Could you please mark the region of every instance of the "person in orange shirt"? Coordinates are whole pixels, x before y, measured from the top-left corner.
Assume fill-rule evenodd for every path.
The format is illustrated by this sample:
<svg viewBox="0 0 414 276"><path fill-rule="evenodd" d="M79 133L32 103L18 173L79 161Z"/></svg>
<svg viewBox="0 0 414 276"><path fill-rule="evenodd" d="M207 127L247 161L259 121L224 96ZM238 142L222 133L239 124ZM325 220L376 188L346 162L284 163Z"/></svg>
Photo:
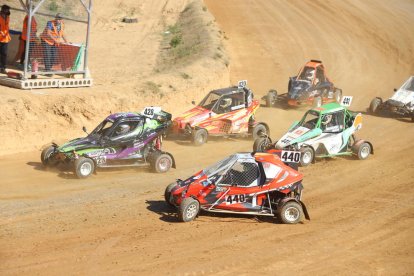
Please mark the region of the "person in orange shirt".
<svg viewBox="0 0 414 276"><path fill-rule="evenodd" d="M6 68L7 57L8 43L10 42L11 38L9 31L10 9L11 8L7 5L2 5L0 12L0 73L6 74L7 73Z"/></svg>
<svg viewBox="0 0 414 276"><path fill-rule="evenodd" d="M30 65L30 62L31 52L33 51L35 44L37 40L37 23L35 17L32 17L31 27L31 31L29 37L29 44L30 42L29 49L28 61ZM21 43L23 43L23 52L21 53L20 60L20 64L22 65L24 64L26 47L28 23L29 17L30 16L26 15L23 22L23 27L21 37Z"/></svg>
<svg viewBox="0 0 414 276"><path fill-rule="evenodd" d="M64 33L64 24L63 19L60 13L55 15L55 20L48 21L44 30L40 37L41 37L43 49L44 49L44 54L45 70L50 72L55 62L57 54L57 47L63 42L67 43Z"/></svg>

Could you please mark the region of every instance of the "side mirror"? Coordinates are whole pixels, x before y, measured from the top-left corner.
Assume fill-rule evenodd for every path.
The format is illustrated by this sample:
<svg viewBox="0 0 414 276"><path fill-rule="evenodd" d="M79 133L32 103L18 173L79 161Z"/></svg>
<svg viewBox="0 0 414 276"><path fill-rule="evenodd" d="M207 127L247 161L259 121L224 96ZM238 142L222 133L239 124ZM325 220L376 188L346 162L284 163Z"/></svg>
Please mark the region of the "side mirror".
<svg viewBox="0 0 414 276"><path fill-rule="evenodd" d="M193 99L191 103L194 105L196 105L195 101Z"/></svg>
<svg viewBox="0 0 414 276"><path fill-rule="evenodd" d="M392 90L395 92L397 92L397 89L395 88Z"/></svg>
<svg viewBox="0 0 414 276"><path fill-rule="evenodd" d="M88 134L87 130L85 126L83 126L82 129L84 132Z"/></svg>

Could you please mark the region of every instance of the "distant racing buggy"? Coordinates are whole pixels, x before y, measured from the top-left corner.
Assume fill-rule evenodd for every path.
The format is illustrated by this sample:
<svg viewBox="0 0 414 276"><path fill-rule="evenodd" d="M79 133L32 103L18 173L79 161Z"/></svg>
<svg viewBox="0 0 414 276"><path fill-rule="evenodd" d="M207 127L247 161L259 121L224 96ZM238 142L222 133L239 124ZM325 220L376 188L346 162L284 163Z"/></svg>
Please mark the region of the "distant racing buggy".
<svg viewBox="0 0 414 276"><path fill-rule="evenodd" d="M251 136L255 139L261 135L269 133L269 126L265 123L256 121L254 116L259 106L259 101L253 99L253 94L251 90L246 87L247 81L240 81L238 86L215 90L209 92L199 105L186 112L173 120L173 125L171 132L171 136L178 136L190 137L194 145L198 146L207 142L208 136Z"/></svg>
<svg viewBox="0 0 414 276"><path fill-rule="evenodd" d="M297 76L290 77L288 85L288 92L284 94L278 95L276 90L270 90L267 95L263 97L268 108L279 104L283 106L293 106L295 107L303 105L311 105L314 107L318 107L326 103L333 102L340 102L342 97L342 90L335 87L326 74L325 68L321 61L315 60L308 61L303 68L301 68Z"/></svg>
<svg viewBox="0 0 414 276"><path fill-rule="evenodd" d="M294 169L284 164L276 154L266 153L237 153L199 172L185 180L179 180L167 186L165 192L165 200L169 205L177 207L179 220L186 222L194 220L201 210L209 212L222 213L244 214L258 216L277 216L282 223L293 224L300 222L303 218L310 219L306 208L301 199L303 187L302 185L303 175Z"/></svg>
<svg viewBox="0 0 414 276"><path fill-rule="evenodd" d="M322 158L343 155L354 155L362 160L368 158L369 155L374 153L372 144L368 141L356 139L354 133L362 127L362 117L361 113L354 113L337 103L331 103L307 111L300 121L295 121L290 128L287 133L274 143L271 140L268 136L261 137L255 140L253 147L253 151L267 151L273 149L281 149L301 152L300 163L301 166L306 166L315 161L315 158Z"/></svg>
<svg viewBox="0 0 414 276"><path fill-rule="evenodd" d="M146 166L150 165L154 171L160 173L167 172L171 167L175 168L175 162L174 158L170 153L162 151L161 147L162 143L162 138L171 124L171 114L161 110L159 107L146 107L142 113L121 113L111 114L90 133L87 137L74 139L60 146L54 143L43 150L41 154L41 160L44 166L53 166L59 163L68 163L73 164L74 171L79 178L85 178L94 172L96 168ZM86 132L86 128L82 129Z"/></svg>
<svg viewBox="0 0 414 276"><path fill-rule="evenodd" d="M370 113L375 114L379 114L392 115L396 117L406 117L410 118L414 123L414 76L411 76L398 90L394 88L394 95L390 98L384 102L383 102L382 98L378 97L375 98L371 101L369 109Z"/></svg>

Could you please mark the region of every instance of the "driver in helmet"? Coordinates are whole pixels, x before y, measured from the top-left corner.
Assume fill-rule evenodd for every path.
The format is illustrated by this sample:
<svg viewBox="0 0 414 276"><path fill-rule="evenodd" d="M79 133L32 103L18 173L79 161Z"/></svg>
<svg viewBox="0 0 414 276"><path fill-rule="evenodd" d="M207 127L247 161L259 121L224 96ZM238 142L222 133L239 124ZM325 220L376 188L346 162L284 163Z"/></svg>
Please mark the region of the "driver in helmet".
<svg viewBox="0 0 414 276"><path fill-rule="evenodd" d="M227 112L232 103L232 99L230 98L226 98L222 99L219 106L220 106L220 110L223 112Z"/></svg>
<svg viewBox="0 0 414 276"><path fill-rule="evenodd" d="M131 127L127 124L121 124L116 128L115 132L116 136L124 135L125 134L129 132L130 128Z"/></svg>
<svg viewBox="0 0 414 276"><path fill-rule="evenodd" d="M321 122L323 130L325 130L331 127L332 127L332 114L328 114L323 117Z"/></svg>
<svg viewBox="0 0 414 276"><path fill-rule="evenodd" d="M307 72L306 75L306 80L311 81L312 81L314 74L315 70L311 70Z"/></svg>

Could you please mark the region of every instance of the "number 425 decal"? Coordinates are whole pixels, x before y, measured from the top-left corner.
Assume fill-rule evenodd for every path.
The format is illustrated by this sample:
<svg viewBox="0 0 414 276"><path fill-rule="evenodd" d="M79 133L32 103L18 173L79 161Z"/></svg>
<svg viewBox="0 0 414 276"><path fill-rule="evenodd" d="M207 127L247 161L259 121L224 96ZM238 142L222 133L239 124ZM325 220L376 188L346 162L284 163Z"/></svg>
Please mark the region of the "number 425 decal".
<svg viewBox="0 0 414 276"><path fill-rule="evenodd" d="M246 201L246 195L242 194L238 195L230 195L225 197L226 206L227 205L241 203L247 202Z"/></svg>

